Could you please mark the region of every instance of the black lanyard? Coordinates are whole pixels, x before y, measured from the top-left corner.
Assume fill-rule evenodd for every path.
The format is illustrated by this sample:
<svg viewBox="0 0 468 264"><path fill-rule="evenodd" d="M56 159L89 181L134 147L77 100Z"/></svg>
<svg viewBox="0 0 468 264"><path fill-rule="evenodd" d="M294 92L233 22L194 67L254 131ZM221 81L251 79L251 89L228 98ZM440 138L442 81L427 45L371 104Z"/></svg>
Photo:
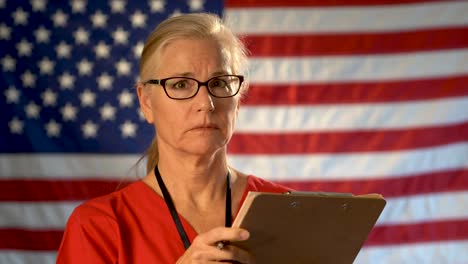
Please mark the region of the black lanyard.
<svg viewBox="0 0 468 264"><path fill-rule="evenodd" d="M160 188L163 195L164 200L171 214L173 220L177 228L180 237L186 250L190 246L190 242L179 217L175 207L172 199L164 183L159 171L158 166L155 166L154 170L155 176ZM230 178L230 174L229 169L227 173L226 196L225 221L225 227L231 227L232 216L231 209L231 193Z"/></svg>

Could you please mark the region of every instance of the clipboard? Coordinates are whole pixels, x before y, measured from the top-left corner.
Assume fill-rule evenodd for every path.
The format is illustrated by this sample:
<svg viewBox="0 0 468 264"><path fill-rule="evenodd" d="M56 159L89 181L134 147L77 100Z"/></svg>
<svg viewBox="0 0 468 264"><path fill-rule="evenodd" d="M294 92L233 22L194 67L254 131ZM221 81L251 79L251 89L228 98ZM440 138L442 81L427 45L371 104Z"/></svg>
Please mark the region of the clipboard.
<svg viewBox="0 0 468 264"><path fill-rule="evenodd" d="M233 227L239 227L247 229L250 233L250 238L246 241L230 243L250 251L255 257L257 263L292 263L297 264L330 263L337 264L344 263L348 264L353 262L386 204L385 198L378 194L355 195L346 193L309 192L289 192L284 194L255 192L249 192L236 218L233 223Z"/></svg>

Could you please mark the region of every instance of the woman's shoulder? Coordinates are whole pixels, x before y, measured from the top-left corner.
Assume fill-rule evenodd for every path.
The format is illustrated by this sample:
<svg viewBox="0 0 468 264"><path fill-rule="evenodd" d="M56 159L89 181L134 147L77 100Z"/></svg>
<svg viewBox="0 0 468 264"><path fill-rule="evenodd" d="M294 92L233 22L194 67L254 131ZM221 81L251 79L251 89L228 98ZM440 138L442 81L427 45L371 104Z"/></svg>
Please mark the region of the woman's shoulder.
<svg viewBox="0 0 468 264"><path fill-rule="evenodd" d="M84 202L75 208L73 212L70 217L70 220L78 220L82 221L91 218L102 217L111 218L109 219L115 218L121 208L128 204L128 199L138 199L138 196L142 194L145 187L143 182L139 180L132 183L126 186L121 189L102 196L96 197Z"/></svg>

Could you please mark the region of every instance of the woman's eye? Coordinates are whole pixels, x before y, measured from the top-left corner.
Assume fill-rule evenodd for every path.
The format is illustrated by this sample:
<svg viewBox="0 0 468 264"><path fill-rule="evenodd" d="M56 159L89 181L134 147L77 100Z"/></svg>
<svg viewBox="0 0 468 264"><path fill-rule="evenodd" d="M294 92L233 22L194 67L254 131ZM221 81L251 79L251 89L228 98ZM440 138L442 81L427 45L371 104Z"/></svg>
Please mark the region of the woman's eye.
<svg viewBox="0 0 468 264"><path fill-rule="evenodd" d="M183 89L187 87L187 81L179 81L172 85L172 88L177 89Z"/></svg>
<svg viewBox="0 0 468 264"><path fill-rule="evenodd" d="M227 83L224 81L220 79L215 79L217 80L213 80L211 84L212 87L219 88L223 88L227 86Z"/></svg>

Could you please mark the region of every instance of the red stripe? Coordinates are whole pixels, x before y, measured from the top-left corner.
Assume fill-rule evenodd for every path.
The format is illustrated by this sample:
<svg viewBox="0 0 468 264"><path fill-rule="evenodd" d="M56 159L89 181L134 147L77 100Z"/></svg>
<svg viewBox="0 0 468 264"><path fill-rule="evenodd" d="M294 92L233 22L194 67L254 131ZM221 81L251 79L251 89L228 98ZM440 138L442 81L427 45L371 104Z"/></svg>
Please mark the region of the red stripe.
<svg viewBox="0 0 468 264"><path fill-rule="evenodd" d="M88 179L76 180L51 179L49 180L0 180L0 201L76 201L85 200L110 193L118 189L119 185L124 185L128 183L118 181L106 180L92 180Z"/></svg>
<svg viewBox="0 0 468 264"><path fill-rule="evenodd" d="M372 193L380 193L386 197L395 197L431 193L468 190L468 170L461 169L459 170L450 170L417 175L403 175L397 178L388 178L380 179L376 178L368 180L353 180L349 179L337 181L317 180L285 181L279 182L282 184L297 190L316 191L345 192L357 194ZM75 180L4 180L0 182L0 201L19 201L23 202L32 201L74 201L85 200L112 192L120 182L115 181Z"/></svg>
<svg viewBox="0 0 468 264"><path fill-rule="evenodd" d="M376 226L371 232L364 246L377 246L393 244L430 242L439 241L464 240L468 239L468 220L449 220L445 221L436 221L413 224L404 224L380 226Z"/></svg>
<svg viewBox="0 0 468 264"><path fill-rule="evenodd" d="M266 154L271 155L294 154L340 153L355 152L371 152L405 150L426 147L430 147L447 144L466 141L468 140L468 121L464 123L434 127L425 127L409 129L380 130L376 131L362 131L324 132L284 133L254 134L238 133L234 134L228 148L229 154Z"/></svg>
<svg viewBox="0 0 468 264"><path fill-rule="evenodd" d="M328 55L348 55L371 54L383 54L407 52L422 51L463 48L468 46L468 38L464 36L468 35L468 27L461 27L457 28L450 28L400 32L378 33L365 33L361 32L357 33L330 34L296 35L291 34L283 35L253 35L245 36L244 40L253 57L266 57Z"/></svg>
<svg viewBox="0 0 468 264"><path fill-rule="evenodd" d="M441 0L380 0L376 1L372 0L329 0L325 1L321 0L291 0L287 1L281 0L226 0L224 5L228 8L244 8L267 7L331 7L340 6L344 7L349 6L370 6L398 4L426 3L431 2L436 2Z"/></svg>
<svg viewBox="0 0 468 264"><path fill-rule="evenodd" d="M405 224L381 226L376 226L371 232L364 246L373 246L392 245L406 243L431 242L441 241L460 240L468 239L468 220L452 220L450 221L442 221L413 224ZM44 250L58 250L63 233L62 231L53 230L45 231L36 231L13 229L0 229L0 249Z"/></svg>
<svg viewBox="0 0 468 264"><path fill-rule="evenodd" d="M437 78L413 80L384 81L366 82L328 83L310 84L312 83L300 84L293 83L289 84L255 84L251 85L247 94L243 101L243 105L307 105L353 103L359 104L366 103L397 102L443 98L468 95L468 75L461 75L442 78Z"/></svg>
<svg viewBox="0 0 468 264"><path fill-rule="evenodd" d="M63 234L63 230L33 230L11 229L0 229L0 249L12 249L35 250L56 250L59 248Z"/></svg>
<svg viewBox="0 0 468 264"><path fill-rule="evenodd" d="M403 175L393 178L377 178L357 180L313 180L291 181L281 181L280 184L287 186L295 190L310 191L340 192L357 194L380 193L386 198L435 193L457 191L463 191L468 190L468 169L460 169L458 170L448 170L416 175Z"/></svg>

